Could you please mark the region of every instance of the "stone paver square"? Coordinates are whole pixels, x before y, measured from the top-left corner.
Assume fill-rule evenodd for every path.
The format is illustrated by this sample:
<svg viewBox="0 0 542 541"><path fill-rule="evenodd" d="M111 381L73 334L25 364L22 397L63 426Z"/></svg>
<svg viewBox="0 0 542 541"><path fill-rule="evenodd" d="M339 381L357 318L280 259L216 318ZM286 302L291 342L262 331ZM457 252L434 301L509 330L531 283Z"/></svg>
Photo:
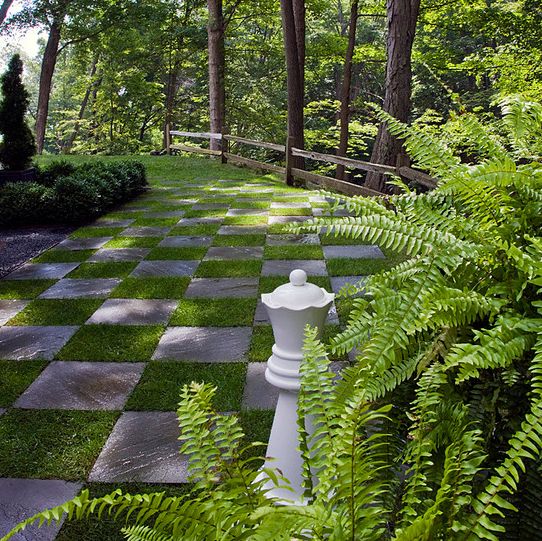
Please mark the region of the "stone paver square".
<svg viewBox="0 0 542 541"><path fill-rule="evenodd" d="M304 222L312 219L312 216L269 216L268 221L269 225L276 224L284 224L298 222Z"/></svg>
<svg viewBox="0 0 542 541"><path fill-rule="evenodd" d="M253 246L240 246L236 247L210 247L203 260L226 260L239 259L243 260L252 259L259 259L263 257L263 247Z"/></svg>
<svg viewBox="0 0 542 541"><path fill-rule="evenodd" d="M143 226L133 226L135 227L130 227L122 231L121 236L128 237L162 237L166 235L172 229L169 227Z"/></svg>
<svg viewBox="0 0 542 541"><path fill-rule="evenodd" d="M367 278L363 276L338 276L336 277L330 277L330 279L332 290L337 295L343 287L347 284L356 284L360 282L360 281L364 282ZM360 296L364 293L359 292L356 296Z"/></svg>
<svg viewBox="0 0 542 541"><path fill-rule="evenodd" d="M30 301L24 300L0 300L0 325L3 325L20 312L27 306Z"/></svg>
<svg viewBox="0 0 542 541"><path fill-rule="evenodd" d="M275 409L277 402L279 393L279 389L266 381L265 376L265 372L267 367L267 363L248 363L242 406L245 409L268 410Z"/></svg>
<svg viewBox="0 0 542 541"><path fill-rule="evenodd" d="M122 280L118 278L94 279L71 279L67 278L60 280L41 294L38 298L47 299L59 299L82 298L107 298L115 287L119 285Z"/></svg>
<svg viewBox="0 0 542 541"><path fill-rule="evenodd" d="M34 263L28 263L17 269L6 276L6 279L11 280L51 279L60 279L75 269L80 263L48 263L44 264Z"/></svg>
<svg viewBox="0 0 542 541"><path fill-rule="evenodd" d="M99 227L127 227L134 223L136 219L121 219L117 220L107 219L101 219L96 221L93 225Z"/></svg>
<svg viewBox="0 0 542 541"><path fill-rule="evenodd" d="M170 236L163 239L157 246L164 247L203 247L210 246L213 240L212 236Z"/></svg>
<svg viewBox="0 0 542 541"><path fill-rule="evenodd" d="M226 216L230 217L241 216L268 216L268 210L258 209L231 209L227 212Z"/></svg>
<svg viewBox="0 0 542 541"><path fill-rule="evenodd" d="M128 397L138 382L145 367L145 363L79 362L70 362L56 361L51 363L19 398L13 406L30 409L64 409L87 410L122 410Z"/></svg>
<svg viewBox="0 0 542 541"><path fill-rule="evenodd" d="M292 208L311 208L311 206L309 202L272 202L271 204L271 208L277 209Z"/></svg>
<svg viewBox="0 0 542 541"><path fill-rule="evenodd" d="M220 235L242 235L265 234L267 230L267 225L238 226L240 225L231 225L229 226L221 226L217 233Z"/></svg>
<svg viewBox="0 0 542 541"><path fill-rule="evenodd" d="M129 276L138 277L156 277L179 276L192 276L199 264L199 261L193 260L182 261L170 260L157 260L155 261L142 261L132 272Z"/></svg>
<svg viewBox="0 0 542 541"><path fill-rule="evenodd" d="M102 262L131 261L141 261L147 256L151 249L143 248L118 248L116 249L101 249L94 253L88 260L88 262Z"/></svg>
<svg viewBox="0 0 542 541"><path fill-rule="evenodd" d="M175 210L173 211L151 212L146 214L147 219L148 218L173 218L177 217L179 218L183 217L186 211L182 210Z"/></svg>
<svg viewBox="0 0 542 541"><path fill-rule="evenodd" d="M316 234L270 234L272 235L267 235L266 240L267 245L272 246L303 245L315 245L320 244L320 237Z"/></svg>
<svg viewBox="0 0 542 541"><path fill-rule="evenodd" d="M256 297L258 293L258 289L259 279L255 277L246 277L244 278L197 278L192 280L187 289L184 296L187 298L225 298L230 297L234 298L243 297Z"/></svg>
<svg viewBox="0 0 542 541"><path fill-rule="evenodd" d="M188 480L186 459L180 455L179 431L177 418L175 412L124 412L117 422L94 466L89 476L89 482L122 482L173 483L182 483Z"/></svg>
<svg viewBox="0 0 542 541"><path fill-rule="evenodd" d="M262 275L267 276L279 275L288 276L290 272L296 269L303 269L308 275L317 276L323 276L327 275L327 271L325 261L319 260L267 260L263 262Z"/></svg>
<svg viewBox="0 0 542 541"><path fill-rule="evenodd" d="M222 223L223 219L214 217L199 217L195 218L183 218L176 224L179 226L194 226L206 224L218 224Z"/></svg>
<svg viewBox="0 0 542 541"><path fill-rule="evenodd" d="M344 258L357 259L361 258L366 259L381 259L385 257L380 248L375 245L345 245L333 246L323 246L324 255L326 259Z"/></svg>
<svg viewBox="0 0 542 541"><path fill-rule="evenodd" d="M182 360L198 362L229 362L243 360L249 347L253 327L169 327L163 335L153 356L153 360Z"/></svg>
<svg viewBox="0 0 542 541"><path fill-rule="evenodd" d="M20 326L18 327L4 327L0 328L0 359L15 360L32 360L37 359L52 360L56 354L67 342L71 338L78 328L77 326Z"/></svg>
<svg viewBox="0 0 542 541"><path fill-rule="evenodd" d="M92 237L90 238L70 239L66 239L61 242L52 249L71 250L77 250L98 249L105 245L109 241L114 237Z"/></svg>
<svg viewBox="0 0 542 541"><path fill-rule="evenodd" d="M8 478L0 478L0 537L4 536L21 521L32 516L38 512L60 505L76 496L82 487L83 484L56 480L20 479ZM53 523L49 526L44 525L40 528L36 525L29 526L23 532L12 537L12 541L53 541L62 526L62 521L58 523Z"/></svg>
<svg viewBox="0 0 542 541"><path fill-rule="evenodd" d="M178 301L172 300L125 299L108 299L102 305L88 320L86 324L121 324L125 325L166 324L172 313L178 305Z"/></svg>

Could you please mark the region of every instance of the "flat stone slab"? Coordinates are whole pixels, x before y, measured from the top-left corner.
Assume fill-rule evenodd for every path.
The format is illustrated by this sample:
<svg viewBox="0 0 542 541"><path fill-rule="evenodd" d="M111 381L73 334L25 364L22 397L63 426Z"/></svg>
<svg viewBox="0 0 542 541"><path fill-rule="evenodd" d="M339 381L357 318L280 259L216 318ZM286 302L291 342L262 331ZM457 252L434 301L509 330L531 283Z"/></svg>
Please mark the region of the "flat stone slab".
<svg viewBox="0 0 542 541"><path fill-rule="evenodd" d="M203 260L234 260L238 259L242 260L247 259L259 259L263 257L263 247L245 246L241 246L237 247L213 247L209 248Z"/></svg>
<svg viewBox="0 0 542 541"><path fill-rule="evenodd" d="M153 356L153 360L179 360L199 362L230 362L242 360L248 350L252 333L252 327L169 327L163 335Z"/></svg>
<svg viewBox="0 0 542 541"><path fill-rule="evenodd" d="M279 209L290 208L311 208L311 206L309 202L272 202L271 204L271 208Z"/></svg>
<svg viewBox="0 0 542 541"><path fill-rule="evenodd" d="M186 211L182 210L176 210L174 211L170 211L154 212L148 213L147 212L146 217L151 218L173 218L177 217L180 218L184 216Z"/></svg>
<svg viewBox="0 0 542 541"><path fill-rule="evenodd" d="M47 299L92 298L107 298L113 290L122 280L118 278L109 278L105 279L61 279L41 294L39 298Z"/></svg>
<svg viewBox="0 0 542 541"><path fill-rule="evenodd" d="M32 360L37 359L52 360L56 354L68 341L73 335L79 327L75 326L16 326L12 327L0 327L0 359L15 360Z"/></svg>
<svg viewBox="0 0 542 541"><path fill-rule="evenodd" d="M178 301L172 300L125 299L108 299L102 305L86 322L88 324L113 324L134 325L157 324L167 324L172 313L178 305Z"/></svg>
<svg viewBox="0 0 542 541"><path fill-rule="evenodd" d="M243 397L242 404L243 409L270 410L275 410L279 393L279 389L266 381L265 376L265 372L267 367L267 363L249 363L247 367L247 371Z"/></svg>
<svg viewBox="0 0 542 541"><path fill-rule="evenodd" d="M71 250L77 250L98 249L105 245L109 241L114 237L90 237L92 238L70 239L66 239L59 243L52 249Z"/></svg>
<svg viewBox="0 0 542 541"><path fill-rule="evenodd" d="M158 260L156 261L144 261L140 262L130 275L136 277L156 277L179 276L192 276L199 264L199 261L193 260L182 261L170 260Z"/></svg>
<svg viewBox="0 0 542 541"><path fill-rule="evenodd" d="M159 244L158 246L163 247L202 247L211 246L214 237L206 236L170 236L164 238Z"/></svg>
<svg viewBox="0 0 542 541"><path fill-rule="evenodd" d="M183 218L176 224L179 226L192 226L206 224L218 224L222 223L223 219L215 217L198 217L194 218Z"/></svg>
<svg viewBox="0 0 542 541"><path fill-rule="evenodd" d="M332 290L337 295L343 287L347 284L356 284L361 281L364 282L368 278L363 276L339 276L335 277L330 277L330 279ZM354 296L362 296L364 292L360 292Z"/></svg>
<svg viewBox="0 0 542 541"><path fill-rule="evenodd" d="M267 245L273 246L290 245L316 245L320 244L320 237L316 234L276 234L272 235L267 235L266 240Z"/></svg>
<svg viewBox="0 0 542 541"><path fill-rule="evenodd" d="M24 309L28 305L30 301L26 300L0 300L0 325L4 325L12 318Z"/></svg>
<svg viewBox="0 0 542 541"><path fill-rule="evenodd" d="M32 516L38 512L60 505L76 496L82 488L82 484L57 480L19 479L9 478L0 478L0 537L4 536L21 521ZM28 527L22 532L10 538L14 541L54 541L63 523L54 523L49 526L45 525L40 528L36 525Z"/></svg>
<svg viewBox="0 0 542 541"><path fill-rule="evenodd" d="M269 211L262 209L231 209L227 212L226 216L230 217L241 216L267 216Z"/></svg>
<svg viewBox="0 0 542 541"><path fill-rule="evenodd" d="M138 382L145 367L145 363L71 362L55 361L48 365L38 377L15 402L14 407L30 409L108 410L122 410L130 394Z"/></svg>
<svg viewBox="0 0 542 541"><path fill-rule="evenodd" d="M89 482L119 482L174 483L182 483L188 481L187 466L187 460L180 455L179 431L177 418L175 412L126 412L120 417L92 469L89 476Z"/></svg>
<svg viewBox="0 0 542 541"><path fill-rule="evenodd" d="M312 219L312 216L269 216L268 220L268 224L272 225L273 224L301 223Z"/></svg>
<svg viewBox="0 0 542 541"><path fill-rule="evenodd" d="M135 219L124 219L114 220L100 219L95 222L91 225L98 227L127 227L134 223Z"/></svg>
<svg viewBox="0 0 542 541"><path fill-rule="evenodd" d="M303 269L308 275L317 276L327 276L327 270L325 261L319 260L267 260L263 262L262 275L265 276L271 276L275 275L288 276L290 272L296 269Z"/></svg>
<svg viewBox="0 0 542 541"><path fill-rule="evenodd" d="M81 263L46 263L42 264L38 263L28 263L4 277L9 280L51 279L58 279L62 278L76 268Z"/></svg>
<svg viewBox="0 0 542 541"><path fill-rule="evenodd" d="M324 255L326 259L339 258L344 258L357 259L361 258L366 259L381 259L385 257L380 248L375 245L342 245L338 246L323 246Z"/></svg>
<svg viewBox="0 0 542 541"><path fill-rule="evenodd" d="M129 261L141 261L147 256L150 251L148 248L119 248L117 249L101 249L94 253L88 260L88 262L106 262Z"/></svg>
<svg viewBox="0 0 542 541"><path fill-rule="evenodd" d="M184 298L223 298L256 297L258 293L259 278L254 277L247 277L243 278L199 278L193 279L185 292Z"/></svg>
<svg viewBox="0 0 542 541"><path fill-rule="evenodd" d="M126 229L122 232L121 236L128 237L162 237L166 235L172 229L169 227L140 226L138 227L130 227Z"/></svg>
<svg viewBox="0 0 542 541"><path fill-rule="evenodd" d="M262 225L243 226L235 225L225 226L221 226L217 233L220 235L244 235L261 234L265 234L267 230L267 226L262 224Z"/></svg>

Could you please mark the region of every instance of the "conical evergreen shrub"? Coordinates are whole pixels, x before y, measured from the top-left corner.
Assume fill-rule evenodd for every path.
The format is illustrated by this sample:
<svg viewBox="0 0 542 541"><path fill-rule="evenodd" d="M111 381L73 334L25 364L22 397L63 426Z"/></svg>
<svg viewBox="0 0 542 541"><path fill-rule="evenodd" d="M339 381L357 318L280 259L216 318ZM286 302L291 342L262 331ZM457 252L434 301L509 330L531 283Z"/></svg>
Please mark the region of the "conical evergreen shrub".
<svg viewBox="0 0 542 541"><path fill-rule="evenodd" d="M0 162L6 170L22 170L28 168L36 149L33 135L25 120L25 114L29 103L28 94L22 82L23 64L19 55L15 54L10 60L7 71L3 74L0 80L2 94L3 98L0 104L0 132L3 136L3 140L0 144Z"/></svg>

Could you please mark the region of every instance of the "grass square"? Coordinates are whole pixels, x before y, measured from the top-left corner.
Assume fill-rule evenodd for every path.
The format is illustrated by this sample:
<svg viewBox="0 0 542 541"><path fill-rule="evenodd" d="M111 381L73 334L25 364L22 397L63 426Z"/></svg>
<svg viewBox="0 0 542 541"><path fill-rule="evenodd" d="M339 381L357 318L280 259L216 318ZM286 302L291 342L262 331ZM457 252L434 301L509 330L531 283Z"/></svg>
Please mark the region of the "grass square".
<svg viewBox="0 0 542 541"><path fill-rule="evenodd" d="M262 262L258 260L235 260L221 261L210 260L208 261L202 261L199 265L194 276L199 277L215 278L220 277L252 277L259 276L262 268Z"/></svg>
<svg viewBox="0 0 542 541"><path fill-rule="evenodd" d="M269 234L279 234L296 233L300 233L294 229L294 228L302 224L294 223L275 223L269 225L267 232Z"/></svg>
<svg viewBox="0 0 542 541"><path fill-rule="evenodd" d="M265 445L247 449L244 454L244 457L264 456L274 418L274 411L270 410L241 410L238 415L241 426L245 435L244 444L255 442L263 443ZM250 463L251 467L258 469L263 464L263 460L255 460Z"/></svg>
<svg viewBox="0 0 542 541"><path fill-rule="evenodd" d="M45 263L68 262L82 262L89 258L96 250L58 250L49 250L32 260L33 263Z"/></svg>
<svg viewBox="0 0 542 541"><path fill-rule="evenodd" d="M224 225L256 225L267 224L268 220L268 216L226 216L224 220Z"/></svg>
<svg viewBox="0 0 542 541"><path fill-rule="evenodd" d="M288 278L283 276L261 276L259 284L259 294L266 293L270 293L280 286L288 282ZM311 276L308 280L309 282L325 289L328 291L331 291L331 284L329 278L326 276Z"/></svg>
<svg viewBox="0 0 542 541"><path fill-rule="evenodd" d="M87 227L83 227L71 234L69 238L74 239L84 238L103 237L113 237L121 233L125 228L121 227L100 227L91 226Z"/></svg>
<svg viewBox="0 0 542 541"><path fill-rule="evenodd" d="M312 216L312 208L274 208L270 210L270 216Z"/></svg>
<svg viewBox="0 0 542 541"><path fill-rule="evenodd" d="M182 297L191 280L190 277L149 277L145 278L127 277L115 288L110 296L114 298L162 299L176 299Z"/></svg>
<svg viewBox="0 0 542 541"><path fill-rule="evenodd" d="M183 299L171 318L170 325L187 326L204 326L217 327L224 326L228 327L233 326L252 326L254 314L256 307L256 299L236 298L222 298L220 299Z"/></svg>
<svg viewBox="0 0 542 541"><path fill-rule="evenodd" d="M0 476L9 477L74 480L85 479L90 471L114 425L120 413L114 412L71 411L53 410L27 410L13 409L0 417Z"/></svg>
<svg viewBox="0 0 542 541"><path fill-rule="evenodd" d="M206 364L170 361L172 362L151 362L147 365L140 381L128 401L126 408L130 410L159 411L176 411L181 388L192 381L209 383L217 387L217 392L214 399L214 405L218 411L238 411L241 406L242 397L246 374L246 364L240 363Z"/></svg>
<svg viewBox="0 0 542 541"><path fill-rule="evenodd" d="M221 247L256 246L265 246L266 236L263 234L252 234L250 235L216 235L213 240L213 246Z"/></svg>
<svg viewBox="0 0 542 541"><path fill-rule="evenodd" d="M266 362L272 353L271 349L275 341L272 328L270 325L254 326L248 355L249 361L256 362Z"/></svg>
<svg viewBox="0 0 542 541"><path fill-rule="evenodd" d="M157 246L162 239L162 237L118 237L113 239L105 244L103 248L152 248Z"/></svg>
<svg viewBox="0 0 542 541"><path fill-rule="evenodd" d="M252 201L248 200L244 201L240 199L231 204L235 209L260 209L264 210L269 208L271 203L270 201Z"/></svg>
<svg viewBox="0 0 542 541"><path fill-rule="evenodd" d="M185 213L184 218L208 217L215 217L222 218L226 216L227 209L210 209L208 210L190 210Z"/></svg>
<svg viewBox="0 0 542 541"><path fill-rule="evenodd" d="M176 225L179 219L175 217L171 218L149 218L141 217L136 220L130 227L150 226L157 227L171 227Z"/></svg>
<svg viewBox="0 0 542 541"><path fill-rule="evenodd" d="M106 278L125 277L137 266L137 262L105 262L101 263L83 263L66 277L71 278L83 278L87 279L94 278Z"/></svg>
<svg viewBox="0 0 542 541"><path fill-rule="evenodd" d="M103 302L103 300L97 299L36 299L29 304L25 309L9 321L8 325L38 326L45 325L55 326L68 325L82 325L99 307Z"/></svg>
<svg viewBox="0 0 542 541"><path fill-rule="evenodd" d="M111 361L145 361L150 359L164 330L164 326L153 326L147 325L141 326L103 325L85 325L79 329L66 345L60 351L57 355L57 360Z"/></svg>
<svg viewBox="0 0 542 541"><path fill-rule="evenodd" d="M0 407L9 407L18 397L37 377L48 363L41 361L28 361L22 362L4 361L0 361Z"/></svg>
<svg viewBox="0 0 542 541"><path fill-rule="evenodd" d="M327 264L328 274L331 276L364 276L373 274L390 269L399 262L395 259L391 259L388 258L384 259L328 259L326 263Z"/></svg>
<svg viewBox="0 0 542 541"><path fill-rule="evenodd" d="M168 234L168 236L208 236L215 235L220 227L220 224L210 223L212 224L203 224L188 226L177 226L172 229Z"/></svg>
<svg viewBox="0 0 542 541"><path fill-rule="evenodd" d="M201 260L207 251L207 248L203 247L182 247L178 248L172 247L156 247L147 255L146 260Z"/></svg>
<svg viewBox="0 0 542 541"><path fill-rule="evenodd" d="M352 298L348 298L346 299L339 299L335 301L336 308L337 310L337 314L342 325L346 325L348 322L350 314L356 304L356 299Z"/></svg>
<svg viewBox="0 0 542 541"><path fill-rule="evenodd" d="M33 299L39 295L54 284L57 280L0 280L0 299Z"/></svg>
<svg viewBox="0 0 542 541"><path fill-rule="evenodd" d="M282 246L265 246L264 253L264 259L292 259L307 260L311 259L322 260L325 258L321 247L317 245L298 245L294 246L284 245Z"/></svg>

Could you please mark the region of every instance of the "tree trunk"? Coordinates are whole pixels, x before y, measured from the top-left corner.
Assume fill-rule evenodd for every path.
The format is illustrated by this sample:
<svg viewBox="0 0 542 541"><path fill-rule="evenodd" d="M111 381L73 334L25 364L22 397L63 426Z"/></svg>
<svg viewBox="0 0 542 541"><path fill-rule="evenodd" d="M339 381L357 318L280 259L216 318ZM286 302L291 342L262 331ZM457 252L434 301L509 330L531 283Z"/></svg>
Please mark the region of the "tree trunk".
<svg viewBox="0 0 542 541"><path fill-rule="evenodd" d="M173 117L173 112L175 100L175 96L177 91L178 75L178 67L177 64L170 68L168 75L166 86L165 114L164 118L163 139L163 147L167 149L169 142L169 131L171 128Z"/></svg>
<svg viewBox="0 0 542 541"><path fill-rule="evenodd" d="M72 132L63 146L62 151L64 153L69 153L79 132L81 122L84 116L93 88L97 82L92 80L96 76L98 58L95 58L92 63L90 73L90 82L86 90L82 101L80 107L77 121L76 121Z"/></svg>
<svg viewBox="0 0 542 541"><path fill-rule="evenodd" d="M420 4L420 0L387 0L387 23L388 27L386 76L384 110L402 122L408 122L411 106L411 55ZM383 124L381 124L375 142L371 158L372 163L395 165L398 158L402 151L402 144L390 134ZM385 186L384 176L370 172L367 176L365 185L375 190L383 191Z"/></svg>
<svg viewBox="0 0 542 541"><path fill-rule="evenodd" d="M225 27L223 11L222 0L208 0L208 9L209 13L208 32L209 74L209 101L210 131L216 133L222 133L225 122L225 54L224 33ZM210 139L210 149L217 150L221 147L218 140Z"/></svg>
<svg viewBox="0 0 542 541"><path fill-rule="evenodd" d="M36 130L36 143L38 155L43 153L46 128L52 80L57 59L60 36L60 24L55 19L51 26L47 43L45 49L41 67L35 130Z"/></svg>
<svg viewBox="0 0 542 541"><path fill-rule="evenodd" d="M341 93L340 124L340 138L336 155L340 156L346 156L348 147L349 131L350 103L352 72L352 64L355 46L358 15L358 0L351 0L350 21L348 35L348 44L345 58L344 71ZM344 180L345 167L338 164L336 171L336 178Z"/></svg>
<svg viewBox="0 0 542 541"><path fill-rule="evenodd" d="M1 5L0 8L0 25L3 23L6 18L8 11L11 6L13 2L13 0L4 0Z"/></svg>
<svg viewBox="0 0 542 541"><path fill-rule="evenodd" d="M304 145L304 86L303 82L304 62L304 22L299 21L297 26L294 11L294 3L298 2L295 12L299 18L304 11L299 5L302 0L281 0L281 9L284 37L287 73L288 115L288 140L293 146L303 149ZM292 156L289 162L290 167L304 169L304 159ZM287 180L288 184L292 184L293 180L290 176Z"/></svg>

